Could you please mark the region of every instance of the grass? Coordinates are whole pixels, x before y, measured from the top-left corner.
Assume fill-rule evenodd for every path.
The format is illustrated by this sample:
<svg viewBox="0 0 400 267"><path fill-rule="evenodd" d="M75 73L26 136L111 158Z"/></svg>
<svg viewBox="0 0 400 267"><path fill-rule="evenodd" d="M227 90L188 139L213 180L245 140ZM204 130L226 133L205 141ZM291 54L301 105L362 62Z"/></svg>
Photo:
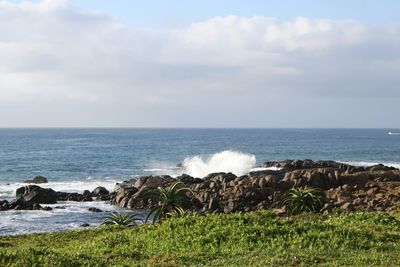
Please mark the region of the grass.
<svg viewBox="0 0 400 267"><path fill-rule="evenodd" d="M394 266L400 262L400 219L384 213L370 213L364 212L337 214L328 216L305 214L282 219L267 211L231 214L214 214L203 216L192 214L167 220L158 225L148 225L132 228L124 228L112 226L105 226L90 230L69 231L49 234L39 234L0 238L0 266L210 266L341 266L345 265L360 266Z"/></svg>

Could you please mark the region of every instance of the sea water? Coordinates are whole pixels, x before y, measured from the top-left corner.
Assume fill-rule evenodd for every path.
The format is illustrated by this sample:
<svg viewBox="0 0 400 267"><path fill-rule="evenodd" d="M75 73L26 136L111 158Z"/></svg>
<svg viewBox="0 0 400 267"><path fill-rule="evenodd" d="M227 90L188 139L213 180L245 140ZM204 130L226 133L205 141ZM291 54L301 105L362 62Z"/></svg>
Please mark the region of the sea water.
<svg viewBox="0 0 400 267"><path fill-rule="evenodd" d="M378 163L400 167L400 135L392 134L400 131L395 129L99 129L0 129L0 199L11 199L15 197L15 191L18 187L26 185L22 181L41 175L48 178L49 183L41 186L52 188L57 191L74 192L82 192L86 189L91 191L99 185L113 191L115 183L134 178L141 175L168 174L174 176L184 173L197 177L203 177L211 172L228 171L241 175L258 167L265 161L293 159L334 160L359 165L372 165ZM78 203L68 202L56 204L65 206L61 209L54 209L50 212L40 211L0 211L0 235L61 230L77 228L84 222L94 226L100 224L106 214L120 209L101 202ZM100 213L88 212L88 207L98 207L106 212Z"/></svg>

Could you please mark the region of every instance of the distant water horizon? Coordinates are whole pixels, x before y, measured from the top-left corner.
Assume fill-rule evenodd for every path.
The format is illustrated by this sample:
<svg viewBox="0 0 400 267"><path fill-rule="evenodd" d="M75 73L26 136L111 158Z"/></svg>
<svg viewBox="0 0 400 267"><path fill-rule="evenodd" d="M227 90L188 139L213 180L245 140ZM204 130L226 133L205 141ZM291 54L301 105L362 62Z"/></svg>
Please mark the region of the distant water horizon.
<svg viewBox="0 0 400 267"><path fill-rule="evenodd" d="M390 128L209 128L0 128L0 199L10 199L15 197L15 189L24 185L23 181L41 175L49 179L49 184L42 185L58 191L81 192L86 189L91 190L100 185L112 190L116 183L143 175L153 175L166 174L175 176L184 173L203 178L207 173L219 171L231 171L237 174L243 174L259 166L264 162L291 159L333 160L356 165L372 165L380 163L400 168L400 136L392 133L399 133L400 129ZM2 212L9 221L0 223L0 234L8 234L41 231L42 228L35 228L29 220L43 220L44 216L50 221L55 220L59 223L60 217L74 214L83 222L90 216L90 221L99 223L98 215L88 214L85 204L68 205L66 210L50 212L36 211L32 212L16 211ZM67 225L63 224L52 227L47 226L46 231L77 228L77 224L71 222ZM104 203L94 203L90 205L99 205L104 208ZM25 218L24 224L20 218Z"/></svg>

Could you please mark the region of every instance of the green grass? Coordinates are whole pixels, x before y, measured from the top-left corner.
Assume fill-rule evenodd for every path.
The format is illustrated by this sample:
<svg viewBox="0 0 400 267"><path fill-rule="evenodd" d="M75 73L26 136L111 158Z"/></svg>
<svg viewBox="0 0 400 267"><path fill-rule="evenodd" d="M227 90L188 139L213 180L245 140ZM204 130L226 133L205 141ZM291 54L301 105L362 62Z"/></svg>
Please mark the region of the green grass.
<svg viewBox="0 0 400 267"><path fill-rule="evenodd" d="M214 214L206 216L192 215L167 220L160 225L149 225L133 228L123 228L106 226L96 229L0 238L0 266L145 266L308 266L316 265L321 266L397 266L400 262L400 220L385 213L369 213L363 212L339 214L328 216L305 214L282 219L267 211L259 212L226 215L222 214Z"/></svg>

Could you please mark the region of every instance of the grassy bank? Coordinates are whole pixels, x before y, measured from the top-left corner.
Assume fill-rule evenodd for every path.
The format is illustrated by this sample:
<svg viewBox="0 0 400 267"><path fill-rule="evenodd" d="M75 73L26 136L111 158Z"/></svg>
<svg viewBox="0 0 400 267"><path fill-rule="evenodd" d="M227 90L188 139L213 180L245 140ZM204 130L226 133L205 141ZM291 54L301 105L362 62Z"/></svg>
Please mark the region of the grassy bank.
<svg viewBox="0 0 400 267"><path fill-rule="evenodd" d="M365 266L393 266L400 263L400 219L384 213L351 213L328 216L316 215L301 215L282 219L267 211L261 212L228 215L216 214L205 216L192 215L168 220L160 225L150 225L134 228L102 227L96 229L0 238L0 266L82 266L106 266L110 265L125 266L200 266L243 266L316 265L329 266L342 265Z"/></svg>

